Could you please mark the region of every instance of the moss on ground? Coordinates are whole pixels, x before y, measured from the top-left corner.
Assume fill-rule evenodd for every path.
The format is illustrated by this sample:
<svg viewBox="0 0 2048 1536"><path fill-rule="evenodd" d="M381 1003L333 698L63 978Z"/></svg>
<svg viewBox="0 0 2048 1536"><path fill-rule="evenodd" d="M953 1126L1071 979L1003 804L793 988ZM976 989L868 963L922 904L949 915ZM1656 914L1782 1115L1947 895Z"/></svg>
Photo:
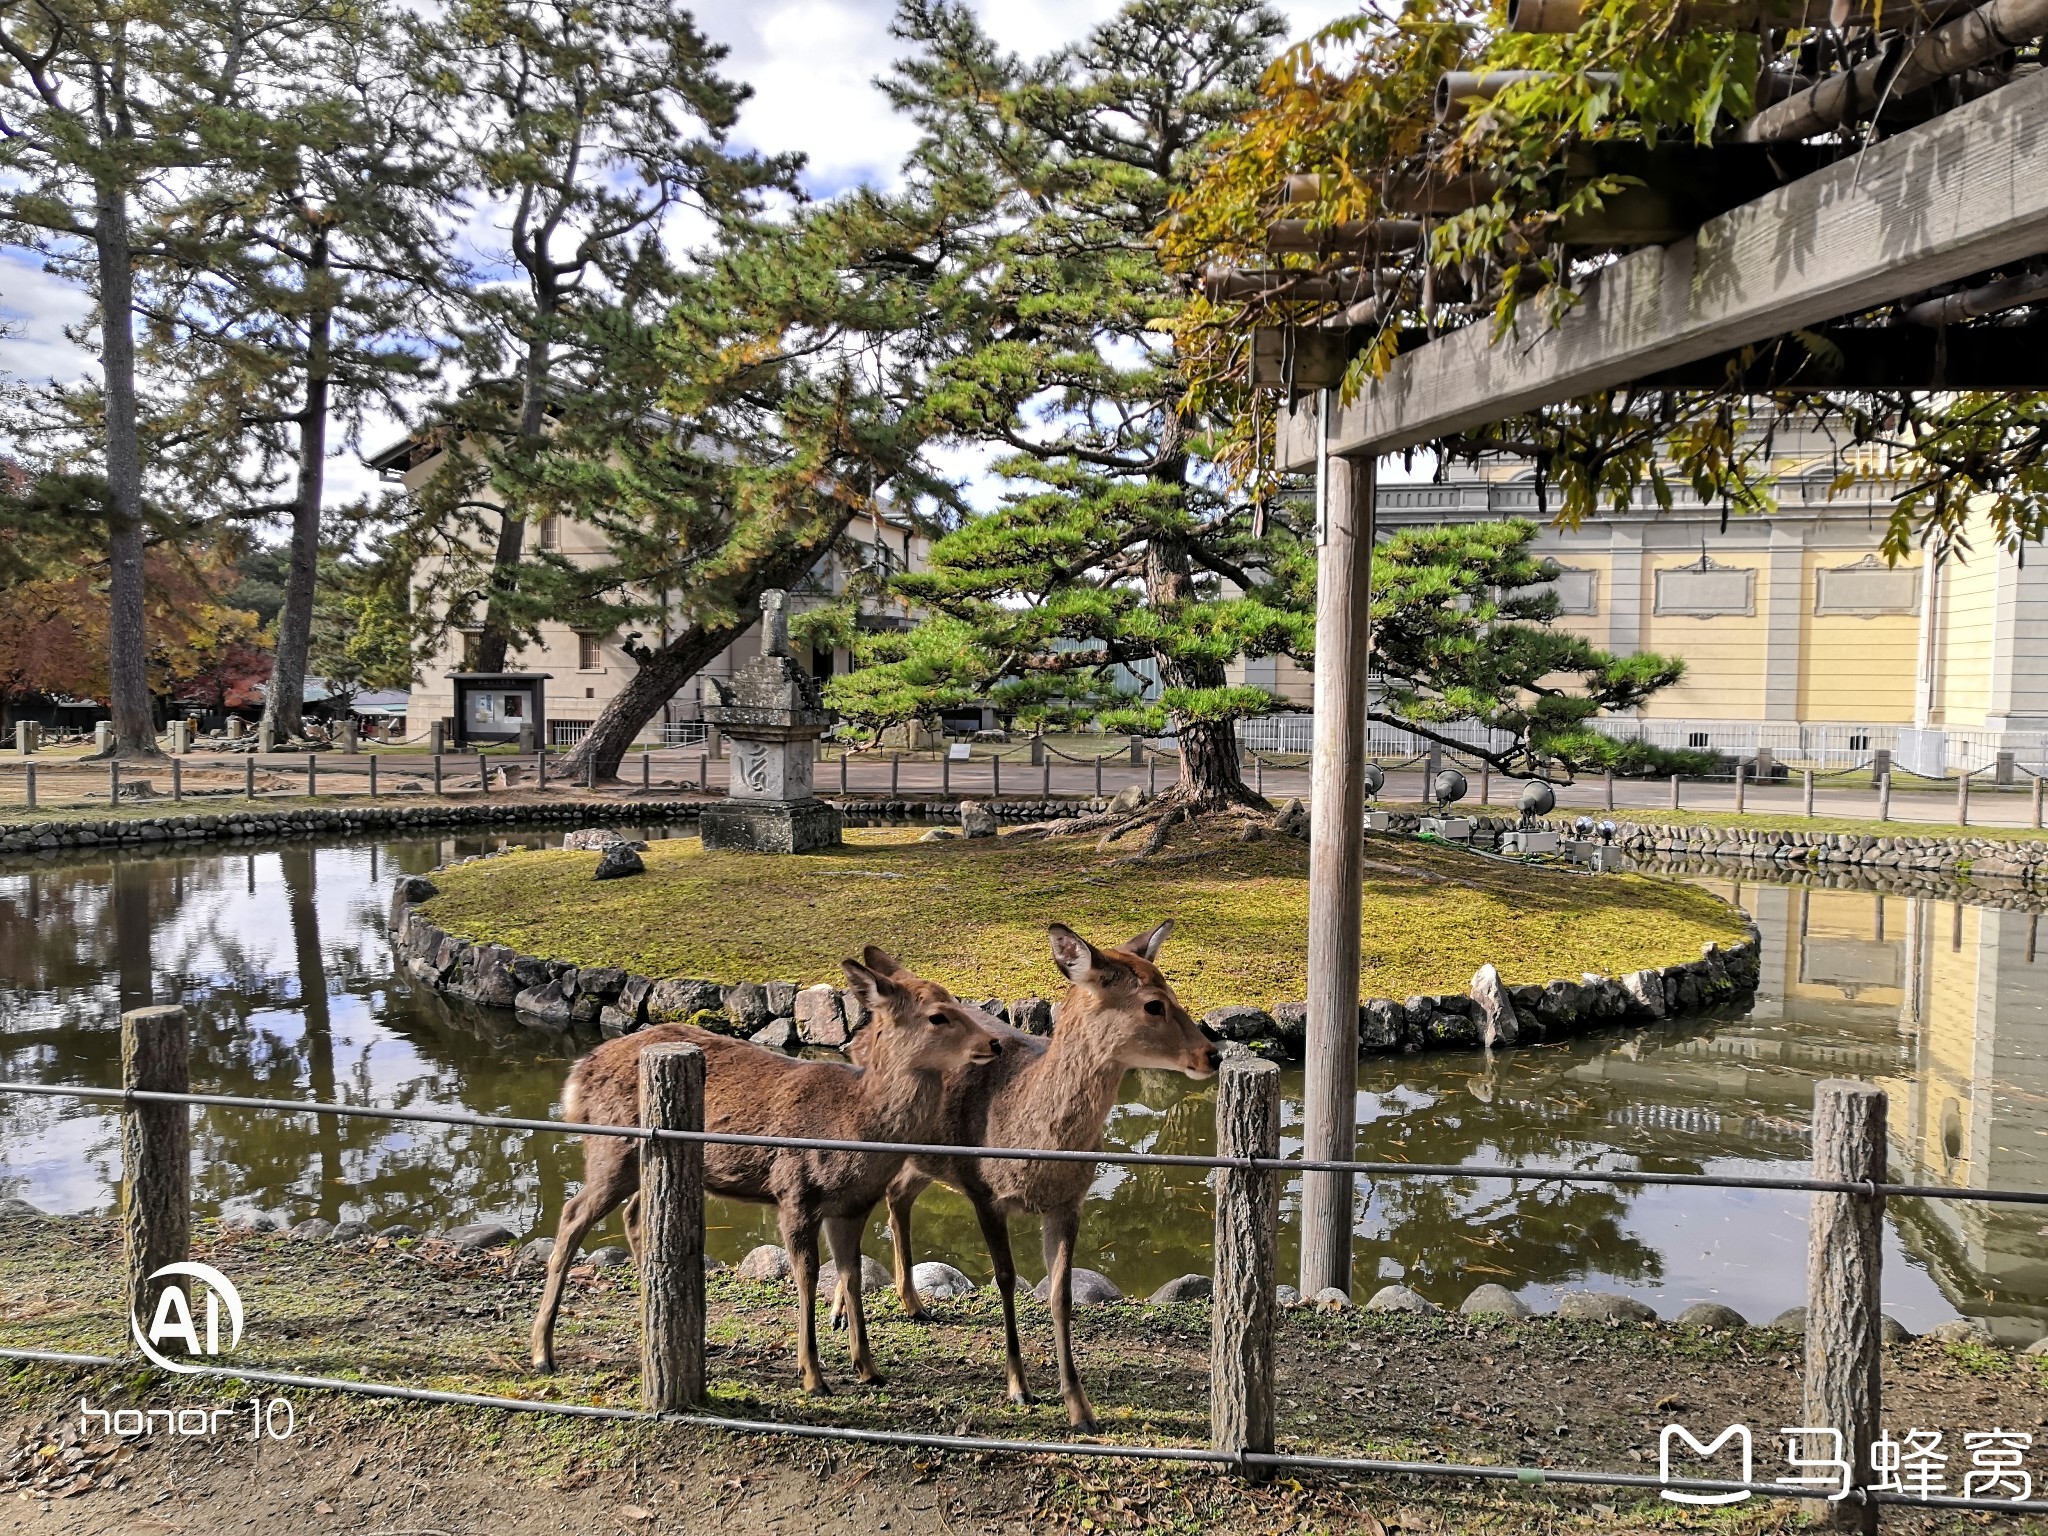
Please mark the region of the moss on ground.
<svg viewBox="0 0 2048 1536"><path fill-rule="evenodd" d="M1173 840L1164 859L1135 863L1128 843L1098 853L1093 838L924 843L913 829L849 831L845 847L795 858L706 852L694 838L655 843L645 855L647 876L594 883L592 853L527 851L446 870L423 914L445 931L580 965L614 965L645 976L840 982L839 959L872 942L963 995L1011 998L1050 992L1056 980L1046 947L1045 924L1061 920L1099 944L1119 943L1168 916L1178 924L1163 964L1191 1007L1295 1001L1305 997L1308 848L1290 837L1243 844L1221 830ZM1369 996L1465 990L1478 966L1492 961L1511 983L1632 970L1696 958L1703 942L1739 940L1745 929L1734 909L1707 892L1665 880L1536 869L1397 838L1374 838L1367 847L1362 982Z"/></svg>

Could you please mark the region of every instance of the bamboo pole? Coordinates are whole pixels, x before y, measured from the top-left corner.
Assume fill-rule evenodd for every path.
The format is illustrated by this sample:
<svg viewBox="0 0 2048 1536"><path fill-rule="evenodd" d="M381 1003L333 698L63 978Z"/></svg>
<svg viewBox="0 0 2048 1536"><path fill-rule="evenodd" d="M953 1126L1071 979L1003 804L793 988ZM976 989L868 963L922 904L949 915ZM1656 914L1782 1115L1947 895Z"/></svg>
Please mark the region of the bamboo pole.
<svg viewBox="0 0 2048 1536"><path fill-rule="evenodd" d="M642 1404L655 1411L680 1411L703 1403L705 1384L704 1188L703 1143L650 1139L640 1146L642 1379ZM702 1131L704 1107L704 1058L701 1048L682 1042L648 1045L640 1054L639 1100L640 1124L659 1129Z"/></svg>
<svg viewBox="0 0 2048 1536"><path fill-rule="evenodd" d="M185 1104L131 1103L123 1114L121 1132L123 1175L121 1198L127 1295L132 1316L147 1333L164 1290L181 1284L150 1279L164 1265L188 1260L190 1240L190 1108ZM123 1087L131 1091L183 1093L189 1091L188 1026L183 1007L159 1006L126 1011L121 1017L121 1059Z"/></svg>
<svg viewBox="0 0 2048 1536"><path fill-rule="evenodd" d="M1211 1448L1228 1454L1271 1453L1275 1442L1274 1336L1280 1181L1277 1171L1218 1170L1215 1202L1214 1291L1211 1313ZM1239 1055L1225 1061L1219 1073L1215 1119L1219 1157L1277 1158L1280 1150L1280 1072L1276 1063Z"/></svg>
<svg viewBox="0 0 2048 1536"><path fill-rule="evenodd" d="M1310 843L1310 899L1303 1157L1313 1160L1349 1160L1355 1151L1363 855L1361 763L1365 760L1371 552L1374 534L1376 462L1369 458L1350 460L1325 455L1318 490L1318 589ZM1307 1297L1331 1286L1348 1292L1351 1272L1354 1181L1349 1173L1316 1172L1303 1175L1300 1288ZM1324 431L1333 404L1326 392L1322 401Z"/></svg>

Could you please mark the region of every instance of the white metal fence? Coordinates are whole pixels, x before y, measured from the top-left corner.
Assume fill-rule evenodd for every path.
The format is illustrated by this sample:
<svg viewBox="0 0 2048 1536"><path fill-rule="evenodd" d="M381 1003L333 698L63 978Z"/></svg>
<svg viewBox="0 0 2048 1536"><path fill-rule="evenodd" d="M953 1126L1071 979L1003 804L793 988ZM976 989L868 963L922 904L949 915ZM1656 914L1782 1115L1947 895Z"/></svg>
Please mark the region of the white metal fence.
<svg viewBox="0 0 2048 1536"><path fill-rule="evenodd" d="M574 747L589 733L592 721L558 721L549 723L549 745L559 747Z"/></svg>
<svg viewBox="0 0 2048 1536"><path fill-rule="evenodd" d="M662 725L662 744L669 747L701 745L706 742L708 727L705 722L682 722L668 721Z"/></svg>

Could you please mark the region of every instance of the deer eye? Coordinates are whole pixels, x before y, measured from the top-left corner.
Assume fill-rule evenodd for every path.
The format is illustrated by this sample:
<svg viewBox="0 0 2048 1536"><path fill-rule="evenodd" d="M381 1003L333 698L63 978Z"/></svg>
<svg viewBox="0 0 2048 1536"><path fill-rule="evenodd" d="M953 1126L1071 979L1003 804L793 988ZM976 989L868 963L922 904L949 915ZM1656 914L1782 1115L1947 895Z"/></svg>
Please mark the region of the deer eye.
<svg viewBox="0 0 2048 1536"><path fill-rule="evenodd" d="M1157 999L1149 999L1144 1005L1144 1011L1151 1015L1161 1015L1165 1012L1164 1003Z"/></svg>
<svg viewBox="0 0 2048 1536"><path fill-rule="evenodd" d="M950 1021L948 1016L940 1012L934 1012L928 1016L928 1022L935 1026L946 1026Z"/></svg>

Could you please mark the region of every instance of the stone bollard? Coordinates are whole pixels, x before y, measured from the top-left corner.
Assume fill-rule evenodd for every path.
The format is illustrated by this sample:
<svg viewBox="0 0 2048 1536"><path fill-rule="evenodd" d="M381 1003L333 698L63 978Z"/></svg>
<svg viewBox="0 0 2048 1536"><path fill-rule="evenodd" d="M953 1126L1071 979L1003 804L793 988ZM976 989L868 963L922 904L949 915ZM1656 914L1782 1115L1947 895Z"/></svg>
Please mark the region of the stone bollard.
<svg viewBox="0 0 2048 1536"><path fill-rule="evenodd" d="M429 754L437 759L444 754L447 734L445 722L436 720L429 727Z"/></svg>
<svg viewBox="0 0 2048 1536"><path fill-rule="evenodd" d="M342 721L342 748L345 755L357 755L359 748L358 725L352 716Z"/></svg>
<svg viewBox="0 0 2048 1536"><path fill-rule="evenodd" d="M246 737L246 722L242 717L232 715L227 718L227 735L230 741L240 741Z"/></svg>
<svg viewBox="0 0 2048 1536"><path fill-rule="evenodd" d="M96 754L104 753L110 749L112 742L112 729L110 721L100 721L95 723L94 748Z"/></svg>
<svg viewBox="0 0 2048 1536"><path fill-rule="evenodd" d="M32 722L24 720L16 722L16 747L19 754L25 757L32 754L36 747L35 735Z"/></svg>

